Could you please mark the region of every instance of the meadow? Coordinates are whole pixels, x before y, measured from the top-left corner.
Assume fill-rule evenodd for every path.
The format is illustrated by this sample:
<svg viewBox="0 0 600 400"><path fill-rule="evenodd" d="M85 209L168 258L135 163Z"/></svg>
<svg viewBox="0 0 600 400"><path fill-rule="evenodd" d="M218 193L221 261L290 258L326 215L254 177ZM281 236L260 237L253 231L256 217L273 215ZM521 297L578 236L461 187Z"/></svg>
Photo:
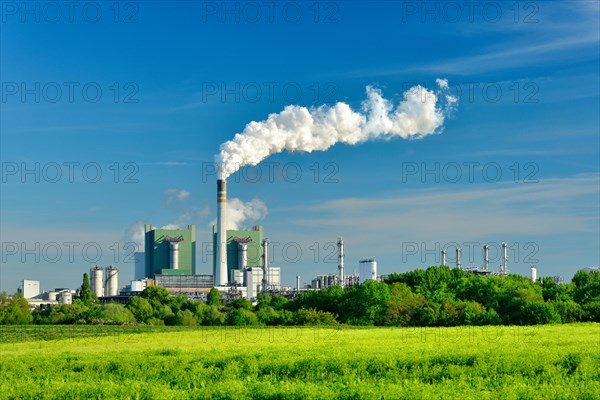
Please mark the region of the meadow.
<svg viewBox="0 0 600 400"><path fill-rule="evenodd" d="M426 399L430 398L471 399L600 399L600 323L579 323L562 325L429 328L285 327L204 327L30 326L0 327L0 399L187 399L296 399L300 398L331 399Z"/></svg>

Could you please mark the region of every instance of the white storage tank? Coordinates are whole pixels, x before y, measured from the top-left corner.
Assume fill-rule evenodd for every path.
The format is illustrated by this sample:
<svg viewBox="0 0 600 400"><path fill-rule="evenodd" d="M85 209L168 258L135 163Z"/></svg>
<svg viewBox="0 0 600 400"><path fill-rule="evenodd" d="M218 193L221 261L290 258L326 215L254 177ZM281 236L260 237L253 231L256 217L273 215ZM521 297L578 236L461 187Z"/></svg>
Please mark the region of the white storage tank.
<svg viewBox="0 0 600 400"><path fill-rule="evenodd" d="M49 291L48 294L48 300L51 301L57 301L57 298L58 292L54 291Z"/></svg>
<svg viewBox="0 0 600 400"><path fill-rule="evenodd" d="M90 281L91 291L95 293L97 297L104 297L104 289L103 282L104 284L103 275L103 270L100 266L96 266L90 269Z"/></svg>
<svg viewBox="0 0 600 400"><path fill-rule="evenodd" d="M66 291L60 293L60 303L63 304L71 304L72 302L72 295L70 292Z"/></svg>
<svg viewBox="0 0 600 400"><path fill-rule="evenodd" d="M111 266L107 267L105 271L106 272L105 289L105 296L110 297L117 296L118 292L118 271L117 267L111 265Z"/></svg>
<svg viewBox="0 0 600 400"><path fill-rule="evenodd" d="M370 279L373 280L377 280L377 263L375 258L370 258L366 259L360 260L359 265L359 283L361 284Z"/></svg>

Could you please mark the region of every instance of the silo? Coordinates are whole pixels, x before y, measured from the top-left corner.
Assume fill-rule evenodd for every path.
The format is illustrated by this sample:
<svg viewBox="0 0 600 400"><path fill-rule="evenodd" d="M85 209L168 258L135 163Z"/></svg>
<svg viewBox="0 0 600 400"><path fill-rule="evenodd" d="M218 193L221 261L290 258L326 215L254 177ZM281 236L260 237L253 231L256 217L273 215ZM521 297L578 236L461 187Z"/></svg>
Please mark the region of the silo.
<svg viewBox="0 0 600 400"><path fill-rule="evenodd" d="M370 279L375 281L377 278L377 264L375 258L370 258L366 259L360 260L359 265L359 283L361 284Z"/></svg>
<svg viewBox="0 0 600 400"><path fill-rule="evenodd" d="M72 295L71 293L67 291L64 291L60 293L60 303L63 304L71 304L72 302Z"/></svg>
<svg viewBox="0 0 600 400"><path fill-rule="evenodd" d="M117 267L111 265L111 266L107 267L105 271L106 272L105 289L105 296L110 297L117 296L118 292L118 271Z"/></svg>
<svg viewBox="0 0 600 400"><path fill-rule="evenodd" d="M48 300L51 301L57 301L57 296L58 292L54 291L49 291L48 294Z"/></svg>
<svg viewBox="0 0 600 400"><path fill-rule="evenodd" d="M100 266L96 266L90 269L90 280L91 290L95 293L97 297L104 297L103 282L104 284L103 277L103 270Z"/></svg>
<svg viewBox="0 0 600 400"><path fill-rule="evenodd" d="M537 279L537 268L535 266L531 266L531 281L535 283Z"/></svg>

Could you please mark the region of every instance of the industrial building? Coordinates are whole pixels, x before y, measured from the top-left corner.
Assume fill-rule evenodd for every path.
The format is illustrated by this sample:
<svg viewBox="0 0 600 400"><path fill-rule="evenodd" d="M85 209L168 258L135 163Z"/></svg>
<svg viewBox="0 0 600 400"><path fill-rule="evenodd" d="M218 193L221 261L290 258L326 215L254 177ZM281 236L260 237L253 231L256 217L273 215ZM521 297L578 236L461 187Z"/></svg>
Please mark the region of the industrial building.
<svg viewBox="0 0 600 400"><path fill-rule="evenodd" d="M145 224L145 278L151 278L155 275L194 275L196 271L196 229L194 224L188 225L188 229L156 229L150 224Z"/></svg>
<svg viewBox="0 0 600 400"><path fill-rule="evenodd" d="M263 230L262 226L258 225L249 230L227 230L226 239L226 280L223 285L234 281L233 276L233 270L244 269L239 267L243 264L248 268L254 267L263 268L263 253L262 249L263 235ZM216 277L218 264L217 259L218 248L217 244L218 234L217 227L213 226L213 270ZM245 258L245 263L242 259L243 254Z"/></svg>
<svg viewBox="0 0 600 400"><path fill-rule="evenodd" d="M134 255L134 280L141 280L147 277L145 273L145 253L143 252L135 252Z"/></svg>
<svg viewBox="0 0 600 400"><path fill-rule="evenodd" d="M23 296L26 299L30 299L35 297L41 294L40 287L40 282L36 280L32 280L24 279L21 284L18 290Z"/></svg>
<svg viewBox="0 0 600 400"><path fill-rule="evenodd" d="M38 307L60 304L71 304L75 291L64 288L59 288L46 292L41 291L40 281L34 280L30 280L24 279L21 283L17 291L22 294L25 299L26 298L31 309Z"/></svg>

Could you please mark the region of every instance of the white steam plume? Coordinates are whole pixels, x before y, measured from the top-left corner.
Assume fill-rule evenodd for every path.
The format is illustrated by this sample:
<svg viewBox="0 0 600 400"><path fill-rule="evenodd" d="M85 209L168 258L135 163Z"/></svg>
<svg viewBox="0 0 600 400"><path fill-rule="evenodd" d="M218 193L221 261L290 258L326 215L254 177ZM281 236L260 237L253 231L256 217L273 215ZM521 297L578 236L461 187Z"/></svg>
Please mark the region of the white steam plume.
<svg viewBox="0 0 600 400"><path fill-rule="evenodd" d="M254 223L265 218L268 212L266 204L258 198L255 198L247 202L245 202L237 198L229 198L227 201L227 229L236 230L247 228L246 224ZM216 220L212 220L209 226L216 225Z"/></svg>
<svg viewBox="0 0 600 400"><path fill-rule="evenodd" d="M143 222L137 221L130 226L125 233L125 241L132 242L136 245L136 252L145 252L144 242L145 244L145 227Z"/></svg>
<svg viewBox="0 0 600 400"><path fill-rule="evenodd" d="M290 152L299 151L308 152L325 150L337 143L356 144L372 139L397 137L406 138L419 138L433 133L441 129L446 115L457 105L457 98L447 94L448 80L437 78L438 92L431 91L418 85L406 91L403 95L403 100L396 106L382 96L381 91L370 86L366 87L367 99L363 102L361 111L354 111L347 103L339 102L332 106L325 105L315 108L309 108L291 105L287 106L278 114L270 114L266 120L258 122L254 121L250 122L241 133L236 134L233 139L222 144L215 160L220 169L221 178L225 178L245 165L256 165L269 156L286 150Z"/></svg>

